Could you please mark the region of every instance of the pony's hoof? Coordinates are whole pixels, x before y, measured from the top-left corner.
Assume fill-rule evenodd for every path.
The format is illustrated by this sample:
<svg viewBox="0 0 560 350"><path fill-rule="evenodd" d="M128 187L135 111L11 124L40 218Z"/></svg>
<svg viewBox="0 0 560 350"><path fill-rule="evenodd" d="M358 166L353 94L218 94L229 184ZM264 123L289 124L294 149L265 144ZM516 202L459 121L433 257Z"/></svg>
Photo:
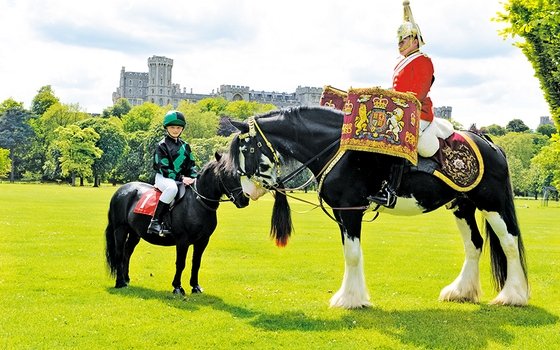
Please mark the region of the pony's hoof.
<svg viewBox="0 0 560 350"><path fill-rule="evenodd" d="M126 282L122 281L117 281L115 285L115 288L123 288L128 286L128 284Z"/></svg>
<svg viewBox="0 0 560 350"><path fill-rule="evenodd" d="M203 288L201 286L197 285L198 286L193 287L191 292L194 294L201 293L203 293Z"/></svg>
<svg viewBox="0 0 560 350"><path fill-rule="evenodd" d="M173 294L176 295L180 295L185 296L186 294L184 289L180 286L179 287L175 287L173 291Z"/></svg>

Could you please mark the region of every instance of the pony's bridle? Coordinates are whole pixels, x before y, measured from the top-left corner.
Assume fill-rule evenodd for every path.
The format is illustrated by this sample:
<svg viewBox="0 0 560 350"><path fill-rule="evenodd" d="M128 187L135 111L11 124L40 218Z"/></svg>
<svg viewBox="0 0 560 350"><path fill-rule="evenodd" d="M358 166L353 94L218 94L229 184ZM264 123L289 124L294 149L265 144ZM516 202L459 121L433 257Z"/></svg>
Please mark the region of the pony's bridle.
<svg viewBox="0 0 560 350"><path fill-rule="evenodd" d="M219 178L220 184L224 189L227 197L227 199L215 199L209 198L201 194L198 190L196 184L197 184L196 180L190 187L196 195L196 198L202 206L211 211L216 211L218 207L213 208L203 202L206 201L216 203L231 201L232 203L236 203L236 198L235 193L237 190L240 194L242 191L242 187L237 187L230 190L228 188L225 184L220 176Z"/></svg>

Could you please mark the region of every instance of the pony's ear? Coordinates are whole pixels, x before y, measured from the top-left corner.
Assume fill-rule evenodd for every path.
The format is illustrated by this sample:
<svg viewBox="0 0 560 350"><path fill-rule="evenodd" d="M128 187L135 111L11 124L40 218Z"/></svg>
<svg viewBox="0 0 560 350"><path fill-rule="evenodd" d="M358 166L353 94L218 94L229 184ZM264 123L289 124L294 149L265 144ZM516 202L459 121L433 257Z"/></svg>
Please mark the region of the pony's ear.
<svg viewBox="0 0 560 350"><path fill-rule="evenodd" d="M219 152L215 152L214 156L215 156L216 161L220 161L222 157L222 156Z"/></svg>
<svg viewBox="0 0 560 350"><path fill-rule="evenodd" d="M249 131L249 128L247 123L233 120L229 119L230 123L237 129L243 133L245 133Z"/></svg>

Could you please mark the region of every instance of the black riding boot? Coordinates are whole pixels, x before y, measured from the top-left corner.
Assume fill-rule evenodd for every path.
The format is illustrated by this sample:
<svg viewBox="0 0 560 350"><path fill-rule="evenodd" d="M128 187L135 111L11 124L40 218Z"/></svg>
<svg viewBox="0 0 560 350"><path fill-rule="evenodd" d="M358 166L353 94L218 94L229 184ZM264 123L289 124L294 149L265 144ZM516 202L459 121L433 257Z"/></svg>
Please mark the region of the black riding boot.
<svg viewBox="0 0 560 350"><path fill-rule="evenodd" d="M170 205L161 201L159 201L153 217L147 230L147 233L153 235L158 235L163 236L170 233L168 230L164 230L163 223L163 217L169 210Z"/></svg>
<svg viewBox="0 0 560 350"><path fill-rule="evenodd" d="M370 202L374 202L380 205L382 205L388 208L394 208L397 198L397 191L400 185L402 177L404 166L405 161L406 160L402 159L391 165L391 170L389 174L389 181L383 181L381 188L377 194L366 197Z"/></svg>

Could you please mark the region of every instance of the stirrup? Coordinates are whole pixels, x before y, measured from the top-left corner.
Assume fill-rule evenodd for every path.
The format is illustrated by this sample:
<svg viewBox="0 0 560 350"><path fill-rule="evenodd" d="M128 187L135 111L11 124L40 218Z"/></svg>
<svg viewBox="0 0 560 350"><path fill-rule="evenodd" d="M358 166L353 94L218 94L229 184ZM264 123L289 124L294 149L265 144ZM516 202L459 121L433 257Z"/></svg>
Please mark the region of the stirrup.
<svg viewBox="0 0 560 350"><path fill-rule="evenodd" d="M394 208L397 198L395 191L385 184L384 184L381 189L377 194L368 196L367 201L374 202L379 205L382 205L388 208Z"/></svg>

